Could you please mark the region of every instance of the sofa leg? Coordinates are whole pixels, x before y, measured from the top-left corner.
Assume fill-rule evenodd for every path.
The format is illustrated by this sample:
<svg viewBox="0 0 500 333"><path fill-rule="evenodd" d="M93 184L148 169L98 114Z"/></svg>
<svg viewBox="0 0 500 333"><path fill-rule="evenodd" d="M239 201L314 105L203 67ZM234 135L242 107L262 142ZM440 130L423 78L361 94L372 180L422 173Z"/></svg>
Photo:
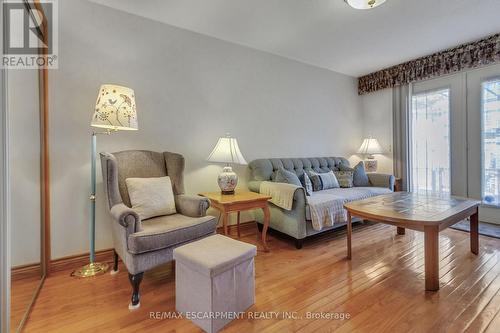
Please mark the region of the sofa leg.
<svg viewBox="0 0 500 333"><path fill-rule="evenodd" d="M117 274L119 270L118 269L118 255L116 251L117 250L113 250L113 268L110 273L112 275L113 275Z"/></svg>
<svg viewBox="0 0 500 333"><path fill-rule="evenodd" d="M303 245L303 239L295 239L295 245L296 249L301 249Z"/></svg>
<svg viewBox="0 0 500 333"><path fill-rule="evenodd" d="M129 280L132 286L133 291L131 299L131 303L129 305L129 310L134 310L140 307L139 287L141 282L143 278L143 272L136 274L130 274L129 272Z"/></svg>
<svg viewBox="0 0 500 333"><path fill-rule="evenodd" d="M263 224L259 223L257 223L257 225L259 232L262 232L263 230Z"/></svg>

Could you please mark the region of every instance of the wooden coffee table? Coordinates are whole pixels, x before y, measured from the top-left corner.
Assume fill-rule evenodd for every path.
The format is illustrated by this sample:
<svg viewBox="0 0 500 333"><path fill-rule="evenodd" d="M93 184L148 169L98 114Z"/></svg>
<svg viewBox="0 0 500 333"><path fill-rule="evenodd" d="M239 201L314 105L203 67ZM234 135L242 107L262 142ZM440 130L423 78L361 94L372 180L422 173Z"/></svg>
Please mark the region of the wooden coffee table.
<svg viewBox="0 0 500 333"><path fill-rule="evenodd" d="M270 217L270 213L268 205L268 201L273 197L249 191L237 191L233 194L221 194L221 192L207 192L198 194L201 196L207 197L210 201L212 207L218 209L222 215L224 235L228 235L228 230L229 214L232 212L237 212L237 227L238 237L240 237L240 212L245 210L262 209L264 214L263 228L261 238L265 252L269 252L269 249L267 245L267 232L269 225Z"/></svg>
<svg viewBox="0 0 500 333"><path fill-rule="evenodd" d="M348 211L347 232L347 258L351 259L352 216L392 225L398 227L398 234L404 234L405 228L424 232L425 246L425 289L431 291L439 291L439 232L465 219L470 217L470 244L471 252L477 255L479 246L478 225L478 213L479 201L452 197L444 197L429 195L404 192L398 192L379 196L363 200L346 203L343 207Z"/></svg>

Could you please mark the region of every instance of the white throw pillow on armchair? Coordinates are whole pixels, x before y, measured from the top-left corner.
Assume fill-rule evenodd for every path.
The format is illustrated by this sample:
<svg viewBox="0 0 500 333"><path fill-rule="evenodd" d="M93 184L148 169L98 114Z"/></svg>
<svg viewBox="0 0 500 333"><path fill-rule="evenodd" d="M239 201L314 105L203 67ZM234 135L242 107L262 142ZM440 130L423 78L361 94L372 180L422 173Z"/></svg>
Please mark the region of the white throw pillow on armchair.
<svg viewBox="0 0 500 333"><path fill-rule="evenodd" d="M174 195L171 182L170 177L166 176L165 177L149 178L127 178L126 181L127 188L133 210L136 211L142 220L158 216L175 214L176 212Z"/></svg>

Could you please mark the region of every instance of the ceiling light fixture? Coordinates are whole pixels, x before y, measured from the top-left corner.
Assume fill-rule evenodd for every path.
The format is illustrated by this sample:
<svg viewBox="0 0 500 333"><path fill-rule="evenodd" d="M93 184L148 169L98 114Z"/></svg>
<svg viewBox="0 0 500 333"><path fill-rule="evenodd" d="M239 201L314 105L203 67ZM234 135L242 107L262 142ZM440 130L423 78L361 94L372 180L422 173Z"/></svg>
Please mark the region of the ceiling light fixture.
<svg viewBox="0 0 500 333"><path fill-rule="evenodd" d="M345 0L345 2L355 9L371 9L376 7L384 3L387 0Z"/></svg>

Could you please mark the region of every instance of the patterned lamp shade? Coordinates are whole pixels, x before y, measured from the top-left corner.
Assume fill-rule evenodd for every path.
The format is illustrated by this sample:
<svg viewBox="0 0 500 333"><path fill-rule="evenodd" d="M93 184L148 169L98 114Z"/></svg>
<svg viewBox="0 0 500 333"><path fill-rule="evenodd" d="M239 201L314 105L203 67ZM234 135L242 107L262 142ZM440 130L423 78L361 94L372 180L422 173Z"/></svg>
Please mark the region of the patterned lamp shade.
<svg viewBox="0 0 500 333"><path fill-rule="evenodd" d="M121 86L108 84L104 84L100 88L97 99L94 114L92 119L91 126L94 127L116 130L137 130L138 128L134 89Z"/></svg>

